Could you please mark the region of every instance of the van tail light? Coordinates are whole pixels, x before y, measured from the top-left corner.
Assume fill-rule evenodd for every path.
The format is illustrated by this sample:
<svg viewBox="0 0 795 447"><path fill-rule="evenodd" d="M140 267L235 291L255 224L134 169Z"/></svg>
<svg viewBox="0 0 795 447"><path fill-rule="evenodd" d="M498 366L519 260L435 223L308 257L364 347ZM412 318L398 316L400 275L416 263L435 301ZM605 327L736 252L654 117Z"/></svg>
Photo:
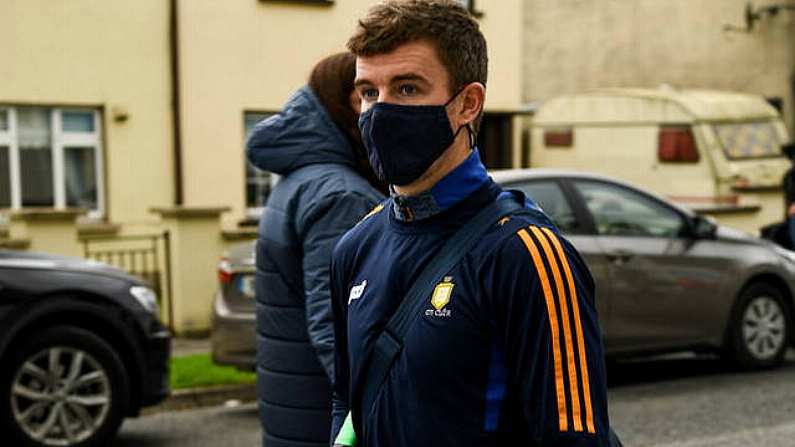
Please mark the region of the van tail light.
<svg viewBox="0 0 795 447"><path fill-rule="evenodd" d="M221 284L230 284L232 281L232 275L233 277L231 262L227 258L223 258L220 262L218 268L218 278Z"/></svg>
<svg viewBox="0 0 795 447"><path fill-rule="evenodd" d="M699 161L699 155L691 128L678 126L676 127L661 127L658 136L658 159L662 162L683 162L694 163Z"/></svg>
<svg viewBox="0 0 795 447"><path fill-rule="evenodd" d="M546 147L572 147L574 138L572 128L566 129L552 129L544 131L544 143Z"/></svg>

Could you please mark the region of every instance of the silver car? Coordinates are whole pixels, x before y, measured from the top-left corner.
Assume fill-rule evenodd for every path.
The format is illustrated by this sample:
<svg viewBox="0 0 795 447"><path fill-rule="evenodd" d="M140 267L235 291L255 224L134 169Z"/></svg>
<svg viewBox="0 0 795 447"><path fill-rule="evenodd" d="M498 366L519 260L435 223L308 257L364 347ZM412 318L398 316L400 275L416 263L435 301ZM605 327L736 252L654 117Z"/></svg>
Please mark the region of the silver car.
<svg viewBox="0 0 795 447"><path fill-rule="evenodd" d="M234 366L243 370L254 370L256 353L255 344L255 303L254 280L255 265L254 254L255 243L247 243L235 246L219 263L218 270L219 287L214 301L214 305L211 341L213 361L218 364Z"/></svg>
<svg viewBox="0 0 795 447"><path fill-rule="evenodd" d="M492 172L493 178L505 188L521 190L538 203L585 258L594 276L597 289L597 304L607 354L614 357L677 351L716 352L729 357L744 368L770 367L780 363L788 346L795 342L792 317L795 304L795 253L781 248L767 241L721 226L652 194L611 178L575 172L526 169ZM245 367L253 367L254 360L253 299L236 286L224 285L218 296L213 344L218 362L240 365L237 361L223 361L245 351L250 353ZM249 245L228 259L232 276L251 276L253 246ZM230 314L219 314L241 300L250 317L241 324L230 324ZM250 293L253 289L244 280L232 280Z"/></svg>

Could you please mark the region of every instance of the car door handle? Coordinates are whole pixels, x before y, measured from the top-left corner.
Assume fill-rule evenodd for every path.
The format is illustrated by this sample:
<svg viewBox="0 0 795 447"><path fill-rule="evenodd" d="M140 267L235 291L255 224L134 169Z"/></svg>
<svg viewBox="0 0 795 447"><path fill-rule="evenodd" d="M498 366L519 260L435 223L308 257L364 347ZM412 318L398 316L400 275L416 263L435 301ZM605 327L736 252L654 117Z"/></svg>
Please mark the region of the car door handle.
<svg viewBox="0 0 795 447"><path fill-rule="evenodd" d="M619 265L622 265L630 261L634 256L631 252L623 250L616 250L607 253L606 257L609 262Z"/></svg>

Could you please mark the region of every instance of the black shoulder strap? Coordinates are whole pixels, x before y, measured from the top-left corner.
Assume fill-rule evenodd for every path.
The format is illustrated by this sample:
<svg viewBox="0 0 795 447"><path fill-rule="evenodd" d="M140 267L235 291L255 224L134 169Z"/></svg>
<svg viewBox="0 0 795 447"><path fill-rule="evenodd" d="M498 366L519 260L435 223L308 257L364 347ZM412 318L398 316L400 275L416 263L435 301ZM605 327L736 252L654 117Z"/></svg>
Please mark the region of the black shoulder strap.
<svg viewBox="0 0 795 447"><path fill-rule="evenodd" d="M463 258L488 229L492 225L504 216L521 214L525 211L524 204L519 202L515 196L494 201L476 215L451 237L445 243L433 260L422 272L409 290L398 308L376 340L372 354L367 365L368 370L362 390L361 410L365 415L369 414L378 392L388 375L391 368L402 349L405 336L411 327L420 317L434 288ZM353 414L356 429L363 428L363 415ZM525 210L530 214L532 210Z"/></svg>

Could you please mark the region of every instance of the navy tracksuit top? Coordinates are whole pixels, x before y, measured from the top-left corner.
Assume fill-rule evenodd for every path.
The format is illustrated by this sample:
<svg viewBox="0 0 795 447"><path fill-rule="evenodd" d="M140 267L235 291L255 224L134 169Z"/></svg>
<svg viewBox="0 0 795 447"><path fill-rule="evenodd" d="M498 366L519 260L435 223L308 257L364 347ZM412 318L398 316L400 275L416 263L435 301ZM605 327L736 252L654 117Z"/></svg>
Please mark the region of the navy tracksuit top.
<svg viewBox="0 0 795 447"><path fill-rule="evenodd" d="M332 256L331 281L336 343L332 440L349 411L353 412L359 447L489 446L607 446L609 428L602 342L595 309L593 280L581 257L546 218L516 217L496 222L463 260L444 279L428 299L426 310L406 336L404 347L371 408L361 408L361 390L372 345L414 281L435 256L447 238L504 191L489 178L475 151L469 159L436 185L431 192L439 211L424 219L400 220L395 214L412 216L411 210L401 210L389 200L377 208L340 240Z"/></svg>

